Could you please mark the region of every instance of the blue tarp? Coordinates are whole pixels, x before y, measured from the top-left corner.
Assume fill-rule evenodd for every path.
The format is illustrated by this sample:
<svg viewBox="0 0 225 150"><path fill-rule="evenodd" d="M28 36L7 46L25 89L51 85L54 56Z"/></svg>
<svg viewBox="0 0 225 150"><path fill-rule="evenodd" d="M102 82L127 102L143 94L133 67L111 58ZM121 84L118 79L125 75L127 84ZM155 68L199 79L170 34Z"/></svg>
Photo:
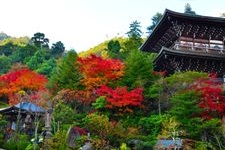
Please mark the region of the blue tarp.
<svg viewBox="0 0 225 150"><path fill-rule="evenodd" d="M14 106L23 110L30 111L30 112L34 112L45 113L45 110L42 108L32 103L28 102L22 102L20 103L19 103L15 105Z"/></svg>

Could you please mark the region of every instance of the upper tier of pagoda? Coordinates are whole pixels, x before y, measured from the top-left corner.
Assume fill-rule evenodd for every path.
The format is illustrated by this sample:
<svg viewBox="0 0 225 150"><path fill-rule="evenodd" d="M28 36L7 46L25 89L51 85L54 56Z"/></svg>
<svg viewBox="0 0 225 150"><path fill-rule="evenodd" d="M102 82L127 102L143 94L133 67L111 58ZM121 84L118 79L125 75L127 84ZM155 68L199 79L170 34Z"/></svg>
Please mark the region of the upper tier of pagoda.
<svg viewBox="0 0 225 150"><path fill-rule="evenodd" d="M169 10L165 10L164 14L160 21L153 31L147 39L140 49L143 51L146 51L159 53L163 46L164 47L175 50L182 50L187 51L191 50L193 52L205 54L208 53L219 54L217 55L225 54L225 48L224 44L225 38L225 18L213 17L190 14L180 13Z"/></svg>
<svg viewBox="0 0 225 150"><path fill-rule="evenodd" d="M160 21L140 49L143 51L159 53L154 61L154 71L166 71L168 75L172 74L176 72L187 71L195 71L211 73L216 73L221 79L225 74L225 18L212 17L181 13L174 12L166 9L164 14Z"/></svg>

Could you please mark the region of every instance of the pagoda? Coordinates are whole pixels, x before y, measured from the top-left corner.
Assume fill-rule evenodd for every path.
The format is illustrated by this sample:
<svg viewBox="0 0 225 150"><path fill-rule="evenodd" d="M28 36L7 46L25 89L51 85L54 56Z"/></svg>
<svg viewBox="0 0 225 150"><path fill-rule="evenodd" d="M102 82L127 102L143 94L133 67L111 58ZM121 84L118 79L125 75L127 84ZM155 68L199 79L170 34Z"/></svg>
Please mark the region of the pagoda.
<svg viewBox="0 0 225 150"><path fill-rule="evenodd" d="M218 77L223 77L225 74L225 18L203 16L192 14L180 13L169 10L165 10L164 14L159 22L140 49L143 51L149 52L158 53L154 61L154 71L166 71L168 75L172 74L176 72L191 71L195 71L211 73L217 73Z"/></svg>

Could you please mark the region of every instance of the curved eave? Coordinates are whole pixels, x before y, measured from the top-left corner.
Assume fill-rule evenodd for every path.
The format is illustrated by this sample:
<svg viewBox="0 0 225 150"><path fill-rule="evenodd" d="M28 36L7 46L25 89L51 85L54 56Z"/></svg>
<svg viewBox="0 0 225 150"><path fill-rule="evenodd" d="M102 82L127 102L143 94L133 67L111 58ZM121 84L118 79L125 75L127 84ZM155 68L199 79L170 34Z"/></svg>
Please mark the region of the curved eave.
<svg viewBox="0 0 225 150"><path fill-rule="evenodd" d="M145 42L141 45L140 50L145 51L158 52L156 51L152 51L151 48L154 43L158 41L156 40L160 39L154 36L157 34L158 34L162 35L165 30L166 32L167 27L166 29L166 24L168 17L167 18L168 13L166 12L170 11L166 9L162 17L158 23L148 37ZM160 28L164 29L163 31L161 30L160 29ZM162 28L163 27L165 28Z"/></svg>
<svg viewBox="0 0 225 150"><path fill-rule="evenodd" d="M205 53L193 51L190 51L174 50L164 47L163 46L159 53L155 60L154 59L154 63L155 63L160 60L160 58L165 56L166 55L180 56L187 57L191 57L207 59L216 60L225 60L225 55L223 54L224 55L219 54Z"/></svg>
<svg viewBox="0 0 225 150"><path fill-rule="evenodd" d="M218 17L214 17L197 15L190 14L184 13L180 13L176 12L166 9L163 15L163 16L157 25L153 30L153 31L148 37L145 42L144 42L140 48L140 50L144 51L155 52L159 53L159 50L153 50L153 47L163 35L168 28L172 25L171 23L172 19L173 21L188 22L194 24L203 24L217 26L224 28L225 28L225 18Z"/></svg>

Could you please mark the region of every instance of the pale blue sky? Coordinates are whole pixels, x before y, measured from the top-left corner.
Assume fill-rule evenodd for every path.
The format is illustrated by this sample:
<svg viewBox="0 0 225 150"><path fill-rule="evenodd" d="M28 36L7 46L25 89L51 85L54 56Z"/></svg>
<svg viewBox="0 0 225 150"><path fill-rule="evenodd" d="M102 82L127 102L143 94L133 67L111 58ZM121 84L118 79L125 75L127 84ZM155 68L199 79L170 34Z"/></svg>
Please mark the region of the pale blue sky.
<svg viewBox="0 0 225 150"><path fill-rule="evenodd" d="M112 38L116 36L126 36L125 34L129 29L129 25L132 21L137 20L141 23L142 31L146 33L146 27L150 25L152 16L159 12L163 13L166 8L179 12L183 12L185 4L189 3L194 11L199 15L216 16L220 16L225 10L225 0L151 0L0 0L0 11L1 17L0 30L14 37L27 36L32 37L34 33L39 32L45 33L46 37L49 38L51 43L54 43L58 41L62 41L67 49L73 48L78 52L86 50L104 41Z"/></svg>

